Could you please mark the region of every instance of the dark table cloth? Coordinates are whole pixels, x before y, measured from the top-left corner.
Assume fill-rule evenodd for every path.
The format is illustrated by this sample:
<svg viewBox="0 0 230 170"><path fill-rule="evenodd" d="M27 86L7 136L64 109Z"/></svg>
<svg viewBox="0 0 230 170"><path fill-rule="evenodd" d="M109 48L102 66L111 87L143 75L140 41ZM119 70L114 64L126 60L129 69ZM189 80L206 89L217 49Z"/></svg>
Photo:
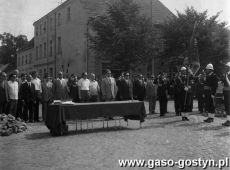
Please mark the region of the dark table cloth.
<svg viewBox="0 0 230 170"><path fill-rule="evenodd" d="M48 107L46 118L46 125L50 130L54 129L59 125L66 122L66 120L82 120L93 119L101 117L110 117L119 116L124 117L125 120L129 119L134 120L140 120L140 122L143 122L146 115L145 106L144 107L144 102L136 101L116 101L112 102L105 102L87 103L65 104L50 104Z"/></svg>

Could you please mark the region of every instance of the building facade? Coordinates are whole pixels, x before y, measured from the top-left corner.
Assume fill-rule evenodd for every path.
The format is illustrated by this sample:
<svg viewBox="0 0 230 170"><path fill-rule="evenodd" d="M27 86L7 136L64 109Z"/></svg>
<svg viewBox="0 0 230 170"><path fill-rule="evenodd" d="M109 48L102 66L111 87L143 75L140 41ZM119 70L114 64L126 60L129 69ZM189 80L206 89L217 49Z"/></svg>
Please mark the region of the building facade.
<svg viewBox="0 0 230 170"><path fill-rule="evenodd" d="M74 73L78 75L85 71L89 72L93 72L100 76L102 75L103 70L111 64L109 61L100 61L96 59L90 51L89 46L88 38L87 36L90 29L88 21L89 17L100 15L105 12L106 7L106 3L109 3L115 0L67 0L50 12L35 22L34 23L34 48L29 50L33 56L32 63L34 69L38 71L41 77L46 73L53 77L57 75L58 71L63 71L66 76ZM146 15L150 17L153 23L160 23L173 16L173 14L158 0L135 0L135 2L139 3L141 7L141 11ZM19 53L18 58L18 66L19 70L29 70L30 66L25 65L21 65L20 61L27 53L25 50L23 53ZM152 67L149 66L150 70L154 71L154 59Z"/></svg>
<svg viewBox="0 0 230 170"><path fill-rule="evenodd" d="M32 73L34 70L34 48L33 46L28 48L27 48L18 52L17 57L17 68L20 72L21 73Z"/></svg>

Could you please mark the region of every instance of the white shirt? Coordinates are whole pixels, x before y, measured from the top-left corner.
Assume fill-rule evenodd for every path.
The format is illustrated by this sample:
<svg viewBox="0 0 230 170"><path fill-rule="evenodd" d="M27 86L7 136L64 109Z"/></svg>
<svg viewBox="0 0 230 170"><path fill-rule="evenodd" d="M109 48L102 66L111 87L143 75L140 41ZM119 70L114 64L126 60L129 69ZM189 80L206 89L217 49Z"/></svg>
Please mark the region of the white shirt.
<svg viewBox="0 0 230 170"><path fill-rule="evenodd" d="M18 100L18 82L17 81L11 82L13 81L8 81L8 87L9 99L14 100Z"/></svg>
<svg viewBox="0 0 230 170"><path fill-rule="evenodd" d="M90 94L93 95L98 95L99 93L99 88L100 90L98 82L95 80L94 80L90 82L89 86Z"/></svg>
<svg viewBox="0 0 230 170"><path fill-rule="evenodd" d="M41 81L39 78L36 78L31 81L35 86L35 90L38 91L42 92Z"/></svg>
<svg viewBox="0 0 230 170"><path fill-rule="evenodd" d="M83 78L78 81L79 90L89 90L90 80L88 79L83 79Z"/></svg>

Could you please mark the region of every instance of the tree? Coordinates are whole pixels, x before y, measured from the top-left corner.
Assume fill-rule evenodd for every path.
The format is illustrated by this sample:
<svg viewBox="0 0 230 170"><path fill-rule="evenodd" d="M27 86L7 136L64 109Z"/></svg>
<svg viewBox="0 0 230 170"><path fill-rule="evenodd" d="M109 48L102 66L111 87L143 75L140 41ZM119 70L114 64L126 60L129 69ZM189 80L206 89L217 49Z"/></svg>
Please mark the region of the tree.
<svg viewBox="0 0 230 170"><path fill-rule="evenodd" d="M134 70L138 65L147 63L152 59L153 53L157 50L158 46L157 44L159 39L157 39L156 35L150 20L145 16L140 14L139 6L131 0L119 0L114 3L108 6L105 14L89 19L89 25L92 29L94 33L89 36L90 46L94 51L96 56L102 59L108 60L119 65L120 68L124 70Z"/></svg>
<svg viewBox="0 0 230 170"><path fill-rule="evenodd" d="M0 34L0 40L1 44L0 49L0 63L3 64L11 64L9 65L13 68L16 68L17 62L17 52L26 46L27 46L28 42L27 37L24 35L20 35L16 36L16 37L9 33L2 33L4 34Z"/></svg>
<svg viewBox="0 0 230 170"><path fill-rule="evenodd" d="M174 18L164 23L161 27L162 33L165 40L165 49L164 54L162 59L170 61L170 58L177 57L182 55L186 52L189 47L189 42L193 31L194 25L197 21L197 28L195 33L195 37L197 41L197 45L199 54L201 68L204 68L207 63L213 63L217 71L220 71L221 65L222 65L220 61L225 61L228 57L228 51L229 31L226 26L228 25L224 22L218 22L218 17L221 13L217 13L217 14L208 18L208 11L198 12L192 7L186 9L184 13L177 12L177 17Z"/></svg>

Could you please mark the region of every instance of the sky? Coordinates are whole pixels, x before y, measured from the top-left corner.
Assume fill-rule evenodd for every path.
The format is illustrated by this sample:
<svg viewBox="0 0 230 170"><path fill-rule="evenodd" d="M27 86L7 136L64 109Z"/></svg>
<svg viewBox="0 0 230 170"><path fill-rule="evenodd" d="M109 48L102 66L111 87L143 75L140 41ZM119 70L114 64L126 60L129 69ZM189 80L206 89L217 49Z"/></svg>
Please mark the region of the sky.
<svg viewBox="0 0 230 170"><path fill-rule="evenodd" d="M27 36L29 40L33 37L34 32L33 23L40 18L59 5L62 1L64 2L65 0L0 0L0 33L7 32L11 33L16 36L20 34L23 34ZM193 7L200 12L203 12L204 10L208 10L208 14L211 16L216 14L217 12L222 11L222 12L219 18L220 21L226 21L230 27L230 0L160 0L169 10L176 14L176 10L177 11L183 12L186 7Z"/></svg>

